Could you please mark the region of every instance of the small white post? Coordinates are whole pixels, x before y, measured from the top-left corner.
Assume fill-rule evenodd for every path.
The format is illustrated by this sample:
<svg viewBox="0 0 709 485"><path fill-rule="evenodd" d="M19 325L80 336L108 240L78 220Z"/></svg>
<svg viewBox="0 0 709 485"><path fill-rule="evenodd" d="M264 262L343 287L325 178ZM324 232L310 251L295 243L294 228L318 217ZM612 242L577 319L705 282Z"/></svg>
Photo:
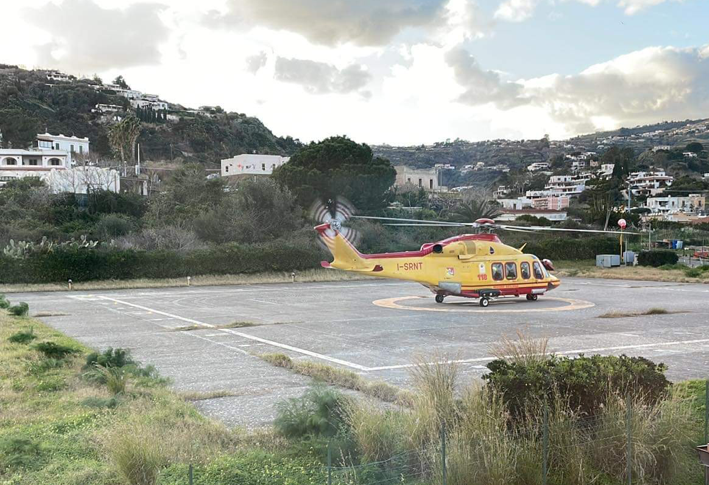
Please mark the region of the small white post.
<svg viewBox="0 0 709 485"><path fill-rule="evenodd" d="M291 273L292 283L295 283L296 273L294 271Z"/></svg>
<svg viewBox="0 0 709 485"><path fill-rule="evenodd" d="M68 290L71 291L72 291L73 287L73 283L72 279L68 279Z"/></svg>
<svg viewBox="0 0 709 485"><path fill-rule="evenodd" d="M187 286L190 286L191 284L191 276L187 276Z"/></svg>

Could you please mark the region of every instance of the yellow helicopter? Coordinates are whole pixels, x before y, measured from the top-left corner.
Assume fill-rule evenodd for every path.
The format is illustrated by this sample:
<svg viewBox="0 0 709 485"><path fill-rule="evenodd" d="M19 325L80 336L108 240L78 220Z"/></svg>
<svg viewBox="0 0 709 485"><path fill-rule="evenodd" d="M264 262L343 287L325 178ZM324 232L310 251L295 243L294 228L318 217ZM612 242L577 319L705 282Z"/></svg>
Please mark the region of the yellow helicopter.
<svg viewBox="0 0 709 485"><path fill-rule="evenodd" d="M536 301L539 296L558 287L562 282L550 273L555 268L548 259L541 260L535 255L522 253L524 246L518 249L504 244L492 230L497 229L523 232L552 231L620 234L614 231L555 228L536 226L529 227L497 224L491 219L479 219L472 223L463 223L384 217L356 216L348 204L339 201L335 214L321 208L313 212L322 223L315 227L325 245L335 258L332 262L323 261L321 265L326 268L355 272L376 277L418 282L433 291L436 303L443 303L447 295L478 299L480 307L488 307L492 298L525 296L527 300ZM348 218L355 218L384 221L388 225L396 226L455 227L471 227L481 232L456 236L436 242L424 243L419 250L376 254L361 254L351 241L356 239L356 231L342 226Z"/></svg>

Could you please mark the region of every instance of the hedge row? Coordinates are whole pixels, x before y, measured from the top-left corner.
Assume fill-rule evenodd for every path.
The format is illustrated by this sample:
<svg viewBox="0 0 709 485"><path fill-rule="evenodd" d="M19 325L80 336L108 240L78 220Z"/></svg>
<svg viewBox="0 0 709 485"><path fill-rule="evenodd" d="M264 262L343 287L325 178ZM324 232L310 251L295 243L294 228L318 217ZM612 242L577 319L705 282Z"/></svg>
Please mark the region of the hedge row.
<svg viewBox="0 0 709 485"><path fill-rule="evenodd" d="M642 251L638 257L638 263L642 266L646 266L659 267L665 265L673 265L677 263L679 259L679 257L675 251L667 250L653 250L649 251Z"/></svg>
<svg viewBox="0 0 709 485"><path fill-rule="evenodd" d="M280 242L266 244L244 245L226 245L214 248L183 253L171 251L155 251L151 252L131 250L83 249L60 250L47 253L35 253L25 259L14 259L0 254L0 284L64 282L71 278L74 282L96 280L150 278L171 278L212 274L234 274L300 270L317 267L324 256L318 245L296 245Z"/></svg>
<svg viewBox="0 0 709 485"><path fill-rule="evenodd" d="M572 238L560 238L545 239L538 241L528 243L524 250L525 253L533 254L542 259L559 260L587 260L591 259L595 260L596 255L601 254L617 254L619 251L619 242L618 238L600 237L578 239Z"/></svg>

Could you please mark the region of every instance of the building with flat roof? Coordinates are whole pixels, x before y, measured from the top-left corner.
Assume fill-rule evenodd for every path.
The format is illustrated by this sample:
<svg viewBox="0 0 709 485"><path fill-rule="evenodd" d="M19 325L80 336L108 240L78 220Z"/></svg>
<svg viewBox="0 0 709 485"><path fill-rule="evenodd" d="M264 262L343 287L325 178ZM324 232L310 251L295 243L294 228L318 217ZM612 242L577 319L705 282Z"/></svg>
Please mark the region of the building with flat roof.
<svg viewBox="0 0 709 485"><path fill-rule="evenodd" d="M225 177L238 176L252 176L263 175L270 176L276 168L288 162L291 157L284 157L277 155L243 154L230 158L221 160L221 176Z"/></svg>
<svg viewBox="0 0 709 485"><path fill-rule="evenodd" d="M435 168L427 169L417 169L402 165L395 167L397 173L395 182L395 186L400 187L405 187L405 186L422 188L427 191L444 191L447 189L441 185L441 171Z"/></svg>
<svg viewBox="0 0 709 485"><path fill-rule="evenodd" d="M70 165L73 163L73 156L77 155L88 155L90 144L88 137L82 138L74 136L67 136L62 134L54 135L47 133L42 134L38 134L36 138L39 150L58 150L65 151Z"/></svg>
<svg viewBox="0 0 709 485"><path fill-rule="evenodd" d="M512 210L508 209L503 211L499 216L495 217L495 221L506 222L514 221L518 218L525 215L533 216L539 218L543 217L553 222L561 222L567 219L567 212L563 210L527 209Z"/></svg>

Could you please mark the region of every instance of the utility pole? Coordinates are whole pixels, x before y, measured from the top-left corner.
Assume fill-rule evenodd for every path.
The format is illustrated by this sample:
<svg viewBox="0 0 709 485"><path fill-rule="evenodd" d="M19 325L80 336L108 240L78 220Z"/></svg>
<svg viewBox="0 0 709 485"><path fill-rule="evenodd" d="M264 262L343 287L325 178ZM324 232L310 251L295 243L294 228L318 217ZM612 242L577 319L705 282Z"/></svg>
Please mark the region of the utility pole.
<svg viewBox="0 0 709 485"><path fill-rule="evenodd" d="M136 176L139 176L140 174L141 163L140 150L140 145L138 142L137 147L138 152L137 155L137 164L135 172L136 172Z"/></svg>

